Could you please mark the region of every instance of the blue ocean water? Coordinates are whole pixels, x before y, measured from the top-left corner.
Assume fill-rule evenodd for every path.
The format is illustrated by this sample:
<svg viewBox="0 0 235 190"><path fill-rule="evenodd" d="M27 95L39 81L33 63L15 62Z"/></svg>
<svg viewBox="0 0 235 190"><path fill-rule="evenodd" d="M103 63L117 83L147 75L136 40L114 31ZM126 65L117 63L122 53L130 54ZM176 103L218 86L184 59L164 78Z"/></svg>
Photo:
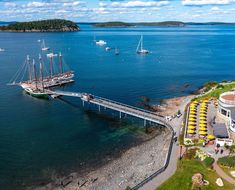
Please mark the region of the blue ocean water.
<svg viewBox="0 0 235 190"><path fill-rule="evenodd" d="M136 106L139 106L139 97L144 96L150 97L152 103L158 103L161 99L185 95L195 90L204 83L211 80L230 80L235 78L235 26L188 26L181 28L142 27L105 29L101 28L95 28L89 25L81 25L81 31L72 33L0 33L0 48L6 48L6 52L0 52L0 181L0 189L13 189L47 181L54 175L60 175L80 168L84 165L88 167L100 163L102 158L110 156L137 141L136 130L108 117L90 112L82 108L80 101L75 98L64 98L64 100L52 100L46 101L33 98L22 92L21 88L6 85L24 61L27 54L38 58L39 48L38 39L44 39L46 43L55 53L61 51L67 64L76 72L75 83L64 88L62 90L86 92ZM113 51L106 52L104 47L96 46L93 41L94 37L107 41L109 47L119 47L120 55L116 56ZM135 51L140 35L144 35L144 47L152 52L146 56L137 55ZM190 84L187 89L184 84Z"/></svg>

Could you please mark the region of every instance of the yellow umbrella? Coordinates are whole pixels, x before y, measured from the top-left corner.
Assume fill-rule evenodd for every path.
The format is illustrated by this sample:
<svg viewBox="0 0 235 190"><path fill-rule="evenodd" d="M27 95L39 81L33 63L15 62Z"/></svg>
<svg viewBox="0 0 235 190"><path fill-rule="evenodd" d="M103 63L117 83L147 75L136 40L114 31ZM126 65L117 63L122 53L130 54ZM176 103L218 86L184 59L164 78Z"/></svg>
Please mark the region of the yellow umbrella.
<svg viewBox="0 0 235 190"><path fill-rule="evenodd" d="M199 134L202 135L207 135L207 132L205 131L199 131Z"/></svg>
<svg viewBox="0 0 235 190"><path fill-rule="evenodd" d="M199 131L207 131L207 128L201 127L200 126Z"/></svg>
<svg viewBox="0 0 235 190"><path fill-rule="evenodd" d="M196 123L191 121L192 122L188 122L188 125L196 125Z"/></svg>
<svg viewBox="0 0 235 190"><path fill-rule="evenodd" d="M207 111L207 107L202 107L201 106L200 111Z"/></svg>
<svg viewBox="0 0 235 190"><path fill-rule="evenodd" d="M188 113L193 114L195 115L197 113L195 111L191 111Z"/></svg>
<svg viewBox="0 0 235 190"><path fill-rule="evenodd" d="M200 113L200 117L206 117L206 113Z"/></svg>
<svg viewBox="0 0 235 190"><path fill-rule="evenodd" d="M189 117L192 118L196 118L196 115L194 114L190 114Z"/></svg>
<svg viewBox="0 0 235 190"><path fill-rule="evenodd" d="M200 112L202 112L205 111L203 112L207 111L207 108L206 107L202 107L201 109L200 107Z"/></svg>
<svg viewBox="0 0 235 190"><path fill-rule="evenodd" d="M208 113L200 112L200 115L206 115Z"/></svg>
<svg viewBox="0 0 235 190"><path fill-rule="evenodd" d="M198 122L202 123L206 123L208 121L205 119L200 119L200 121Z"/></svg>
<svg viewBox="0 0 235 190"><path fill-rule="evenodd" d="M195 104L196 104L200 103L199 102L195 100L196 101L191 102Z"/></svg>
<svg viewBox="0 0 235 190"><path fill-rule="evenodd" d="M210 134L209 136L208 134L207 138L210 140L214 140L215 138L215 136Z"/></svg>
<svg viewBox="0 0 235 190"><path fill-rule="evenodd" d="M205 116L200 116L200 120L204 120L207 119Z"/></svg>
<svg viewBox="0 0 235 190"><path fill-rule="evenodd" d="M203 100L203 102L208 103L208 100Z"/></svg>
<svg viewBox="0 0 235 190"><path fill-rule="evenodd" d="M200 119L202 117L203 118L207 118L207 116L205 115L201 115L200 113Z"/></svg>
<svg viewBox="0 0 235 190"><path fill-rule="evenodd" d="M201 107L200 112L204 112L202 111L207 112L207 109L206 108L202 108Z"/></svg>
<svg viewBox="0 0 235 190"><path fill-rule="evenodd" d="M203 120L200 120L200 124L207 124L207 121Z"/></svg>
<svg viewBox="0 0 235 190"><path fill-rule="evenodd" d="M200 113L207 113L207 110L200 110Z"/></svg>
<svg viewBox="0 0 235 190"><path fill-rule="evenodd" d="M188 130L187 133L192 134L196 133L195 132L194 130Z"/></svg>
<svg viewBox="0 0 235 190"><path fill-rule="evenodd" d="M195 130L196 127L191 125L190 126L189 124L188 129Z"/></svg>
<svg viewBox="0 0 235 190"><path fill-rule="evenodd" d="M199 126L202 127L206 127L207 125L203 123L200 123Z"/></svg>
<svg viewBox="0 0 235 190"><path fill-rule="evenodd" d="M200 109L207 109L208 107L203 105L203 107L202 105Z"/></svg>
<svg viewBox="0 0 235 190"><path fill-rule="evenodd" d="M207 119L207 116L201 116L200 114L200 119L203 119L201 120L206 119Z"/></svg>
<svg viewBox="0 0 235 190"><path fill-rule="evenodd" d="M207 114L207 111L203 111L205 110L201 111L200 110L200 114Z"/></svg>

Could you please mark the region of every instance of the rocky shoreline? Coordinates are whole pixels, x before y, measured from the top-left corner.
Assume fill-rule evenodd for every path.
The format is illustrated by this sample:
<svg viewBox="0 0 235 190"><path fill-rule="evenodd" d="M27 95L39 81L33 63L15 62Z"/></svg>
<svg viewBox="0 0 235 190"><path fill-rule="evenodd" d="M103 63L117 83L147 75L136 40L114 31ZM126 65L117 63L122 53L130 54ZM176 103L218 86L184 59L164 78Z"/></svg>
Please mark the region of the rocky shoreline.
<svg viewBox="0 0 235 190"><path fill-rule="evenodd" d="M65 27L67 28L55 29L39 30L31 29L33 30L0 30L2 32L11 32L26 33L31 33L46 32L73 32L80 31L80 29L78 28L71 28Z"/></svg>
<svg viewBox="0 0 235 190"><path fill-rule="evenodd" d="M86 174L81 174L80 171L72 173L66 177L60 178L44 186L33 188L29 188L27 189L46 190L61 190L61 188L68 190L76 189L87 190L111 190L123 190L128 186L133 187L156 171L163 167L168 150L171 138L171 132L165 127L158 129L158 134L146 141L141 144L131 148L126 151L119 157L98 168L93 170Z"/></svg>

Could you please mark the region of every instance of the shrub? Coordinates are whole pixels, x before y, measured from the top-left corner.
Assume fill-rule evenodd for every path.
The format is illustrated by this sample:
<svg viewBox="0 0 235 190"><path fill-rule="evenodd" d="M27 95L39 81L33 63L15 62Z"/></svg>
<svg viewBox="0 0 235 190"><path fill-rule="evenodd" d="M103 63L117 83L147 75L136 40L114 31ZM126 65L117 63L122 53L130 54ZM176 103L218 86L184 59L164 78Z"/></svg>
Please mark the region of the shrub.
<svg viewBox="0 0 235 190"><path fill-rule="evenodd" d="M208 82L204 84L204 91L206 92L210 90L212 88L218 84L217 82L211 81L213 82Z"/></svg>
<svg viewBox="0 0 235 190"><path fill-rule="evenodd" d="M206 157L203 161L204 165L208 168L211 168L213 163L214 163L214 158L210 157Z"/></svg>
<svg viewBox="0 0 235 190"><path fill-rule="evenodd" d="M192 140L192 139L185 138L184 141L185 146L193 146L194 144Z"/></svg>
<svg viewBox="0 0 235 190"><path fill-rule="evenodd" d="M197 150L195 156L195 158L197 158L201 160L201 161L205 160L208 156L207 153L202 150Z"/></svg>
<svg viewBox="0 0 235 190"><path fill-rule="evenodd" d="M220 85L217 85L216 89L223 89L224 87L225 86L218 84Z"/></svg>
<svg viewBox="0 0 235 190"><path fill-rule="evenodd" d="M223 166L226 166L232 168L230 167L235 167L235 156L225 156L227 157L223 157L218 159L218 163Z"/></svg>
<svg viewBox="0 0 235 190"><path fill-rule="evenodd" d="M228 148L230 151L230 153L235 153L235 145L233 145Z"/></svg>
<svg viewBox="0 0 235 190"><path fill-rule="evenodd" d="M190 149L185 153L184 158L187 159L191 160L195 157L196 151L199 149L196 148L192 148L194 149Z"/></svg>

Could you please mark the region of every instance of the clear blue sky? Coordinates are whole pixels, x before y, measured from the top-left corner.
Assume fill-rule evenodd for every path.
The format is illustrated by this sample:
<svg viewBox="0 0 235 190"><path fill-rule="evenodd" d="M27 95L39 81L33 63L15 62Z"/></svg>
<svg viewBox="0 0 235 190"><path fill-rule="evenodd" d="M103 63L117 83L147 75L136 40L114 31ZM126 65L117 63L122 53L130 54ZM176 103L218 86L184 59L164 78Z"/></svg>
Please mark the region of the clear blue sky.
<svg viewBox="0 0 235 190"><path fill-rule="evenodd" d="M142 21L146 22L171 20L188 21L201 22L214 21L235 22L235 0L0 0L0 20L5 21L19 21L34 20L54 18L62 18L69 19L74 21L83 22L112 21L120 21L137 22Z"/></svg>

